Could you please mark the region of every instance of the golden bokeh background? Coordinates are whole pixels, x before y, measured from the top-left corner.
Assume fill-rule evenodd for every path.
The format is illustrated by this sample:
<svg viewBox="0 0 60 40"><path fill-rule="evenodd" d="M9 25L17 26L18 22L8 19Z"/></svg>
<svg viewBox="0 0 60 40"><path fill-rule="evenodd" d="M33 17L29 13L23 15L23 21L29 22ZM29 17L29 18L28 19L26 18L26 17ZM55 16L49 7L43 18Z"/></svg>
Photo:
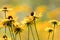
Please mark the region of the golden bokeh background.
<svg viewBox="0 0 60 40"><path fill-rule="evenodd" d="M48 27L54 27L49 23L49 20L57 20L60 21L60 0L0 0L0 9L1 9L5 6L9 9L9 8L13 10L10 10L7 12L7 16L12 15L14 17L14 19L16 19L17 22L21 22L26 16L30 15L31 12L34 11L34 12L37 12L37 14L41 14L43 16L39 18L36 22L37 30L40 38L40 40L48 40L48 32L45 31L46 28ZM60 26L56 26L56 30L55 30L55 37L54 38L55 40L60 40ZM21 27L25 30L21 33L21 36L22 36L22 40L27 40L27 35L26 35L27 34L27 27L26 26ZM4 18L4 13L2 11L0 11L0 20ZM0 38L2 38L2 35L4 35L4 28L0 30ZM35 29L34 29L34 26L32 24L33 32L34 32L35 39L37 40L37 36L36 36ZM32 36L30 31L30 40L33 40ZM8 31L7 31L8 36L10 37L10 34L8 33ZM8 30L8 29L7 30ZM50 38L51 39L51 38ZM1 39L0 39L1 40ZM3 39L2 40L3 40ZM18 40L18 39L17 40Z"/></svg>

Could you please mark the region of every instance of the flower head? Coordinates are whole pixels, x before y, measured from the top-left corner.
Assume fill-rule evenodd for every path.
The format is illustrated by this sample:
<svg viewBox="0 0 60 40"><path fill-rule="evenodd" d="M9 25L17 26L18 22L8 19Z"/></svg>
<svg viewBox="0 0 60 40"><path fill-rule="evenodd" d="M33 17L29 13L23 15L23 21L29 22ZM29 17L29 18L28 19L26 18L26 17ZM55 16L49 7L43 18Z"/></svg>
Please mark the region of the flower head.
<svg viewBox="0 0 60 40"><path fill-rule="evenodd" d="M7 39L7 36L5 35L2 37L5 39Z"/></svg>
<svg viewBox="0 0 60 40"><path fill-rule="evenodd" d="M45 29L46 31L50 32L54 31L52 30L54 29L49 27Z"/></svg>
<svg viewBox="0 0 60 40"><path fill-rule="evenodd" d="M20 27L20 24L18 22L14 22L13 25L16 27Z"/></svg>
<svg viewBox="0 0 60 40"><path fill-rule="evenodd" d="M58 21L56 20L51 20L50 23L54 25L58 25Z"/></svg>
<svg viewBox="0 0 60 40"><path fill-rule="evenodd" d="M14 20L10 19L4 19L2 20L1 20L0 24L3 26L7 26L11 27L14 22Z"/></svg>
<svg viewBox="0 0 60 40"><path fill-rule="evenodd" d="M58 24L60 27L60 22Z"/></svg>
<svg viewBox="0 0 60 40"><path fill-rule="evenodd" d="M42 14L40 13L34 12L34 16L37 18L42 17Z"/></svg>
<svg viewBox="0 0 60 40"><path fill-rule="evenodd" d="M37 18L41 17L43 15L36 13L38 12L31 12L31 16L33 16Z"/></svg>
<svg viewBox="0 0 60 40"><path fill-rule="evenodd" d="M33 16L27 16L21 23L23 24L30 23L33 21Z"/></svg>
<svg viewBox="0 0 60 40"><path fill-rule="evenodd" d="M22 32L22 29L20 27L16 27L14 30L14 33L17 34L20 32Z"/></svg>
<svg viewBox="0 0 60 40"><path fill-rule="evenodd" d="M1 22L2 25L5 25L7 21L10 21L7 19L2 19Z"/></svg>
<svg viewBox="0 0 60 40"><path fill-rule="evenodd" d="M34 12L31 12L31 16L34 16Z"/></svg>
<svg viewBox="0 0 60 40"><path fill-rule="evenodd" d="M8 19L13 19L13 17L12 16L8 16Z"/></svg>
<svg viewBox="0 0 60 40"><path fill-rule="evenodd" d="M2 8L5 9L7 9L7 7Z"/></svg>
<svg viewBox="0 0 60 40"><path fill-rule="evenodd" d="M17 21L18 17L17 16L13 14L14 15L10 14L7 14L7 19L12 19L16 21Z"/></svg>

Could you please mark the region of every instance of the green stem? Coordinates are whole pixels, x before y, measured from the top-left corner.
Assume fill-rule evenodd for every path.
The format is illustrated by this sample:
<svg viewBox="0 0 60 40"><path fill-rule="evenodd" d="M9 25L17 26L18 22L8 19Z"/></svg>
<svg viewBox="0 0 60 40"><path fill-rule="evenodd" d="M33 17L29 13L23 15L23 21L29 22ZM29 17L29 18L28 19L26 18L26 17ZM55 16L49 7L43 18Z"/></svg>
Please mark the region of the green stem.
<svg viewBox="0 0 60 40"><path fill-rule="evenodd" d="M29 26L28 28L28 40L29 40Z"/></svg>
<svg viewBox="0 0 60 40"><path fill-rule="evenodd" d="M40 40L39 37L36 27L36 24L34 19L34 22L35 29L37 36L38 40Z"/></svg>
<svg viewBox="0 0 60 40"><path fill-rule="evenodd" d="M54 35L55 29L55 25L54 23L54 28L52 36L52 40L54 40Z"/></svg>
<svg viewBox="0 0 60 40"><path fill-rule="evenodd" d="M6 11L4 11L5 15L5 20L6 18ZM5 36L6 34L6 25L5 27Z"/></svg>
<svg viewBox="0 0 60 40"><path fill-rule="evenodd" d="M33 38L33 40L35 40L34 36L31 25L30 26L31 31Z"/></svg>
<svg viewBox="0 0 60 40"><path fill-rule="evenodd" d="M13 39L12 36L10 28L9 27L10 37L11 35L11 40Z"/></svg>
<svg viewBox="0 0 60 40"><path fill-rule="evenodd" d="M21 35L19 31L19 36L20 40L21 40Z"/></svg>
<svg viewBox="0 0 60 40"><path fill-rule="evenodd" d="M6 34L6 25L5 27L5 36Z"/></svg>
<svg viewBox="0 0 60 40"><path fill-rule="evenodd" d="M15 40L14 34L12 28L11 26L11 28L13 40Z"/></svg>
<svg viewBox="0 0 60 40"><path fill-rule="evenodd" d="M48 35L48 40L50 40L50 31Z"/></svg>

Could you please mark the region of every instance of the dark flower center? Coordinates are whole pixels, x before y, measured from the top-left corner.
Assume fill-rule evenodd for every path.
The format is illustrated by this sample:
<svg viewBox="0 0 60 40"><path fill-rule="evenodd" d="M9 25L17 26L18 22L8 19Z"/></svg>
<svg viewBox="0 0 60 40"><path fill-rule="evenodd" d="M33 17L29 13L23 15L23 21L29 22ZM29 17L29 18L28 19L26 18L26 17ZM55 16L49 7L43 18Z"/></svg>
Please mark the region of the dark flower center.
<svg viewBox="0 0 60 40"><path fill-rule="evenodd" d="M19 31L20 29L21 28L17 28L15 29Z"/></svg>
<svg viewBox="0 0 60 40"><path fill-rule="evenodd" d="M51 23L55 24L53 25L56 25L58 23L55 21Z"/></svg>
<svg viewBox="0 0 60 40"><path fill-rule="evenodd" d="M21 28L17 28L16 27L15 32L17 31L18 32L22 32L22 29Z"/></svg>
<svg viewBox="0 0 60 40"><path fill-rule="evenodd" d="M6 34L5 36L4 34L3 38L7 38Z"/></svg>
<svg viewBox="0 0 60 40"><path fill-rule="evenodd" d="M49 28L49 32L52 32L54 30L50 29Z"/></svg>
<svg viewBox="0 0 60 40"><path fill-rule="evenodd" d="M7 7L2 8L5 9L7 9Z"/></svg>
<svg viewBox="0 0 60 40"><path fill-rule="evenodd" d="M8 16L8 19L13 19L13 17L12 16Z"/></svg>
<svg viewBox="0 0 60 40"><path fill-rule="evenodd" d="M34 12L32 12L31 15L32 17L34 14Z"/></svg>

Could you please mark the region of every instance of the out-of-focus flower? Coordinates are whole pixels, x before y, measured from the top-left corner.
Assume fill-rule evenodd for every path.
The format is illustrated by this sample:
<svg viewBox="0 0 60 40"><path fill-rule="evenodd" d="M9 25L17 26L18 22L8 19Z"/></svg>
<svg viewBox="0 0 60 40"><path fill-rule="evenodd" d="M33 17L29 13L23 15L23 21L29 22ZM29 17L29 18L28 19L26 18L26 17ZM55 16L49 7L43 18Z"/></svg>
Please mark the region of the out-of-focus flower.
<svg viewBox="0 0 60 40"><path fill-rule="evenodd" d="M35 11L38 17L42 17L43 15L47 10L47 6L38 6Z"/></svg>
<svg viewBox="0 0 60 40"><path fill-rule="evenodd" d="M42 15L40 12L39 14L36 12L34 12L34 16L38 18L43 16Z"/></svg>
<svg viewBox="0 0 60 40"><path fill-rule="evenodd" d="M14 33L17 34L18 34L18 33L23 31L24 30L19 27L18 27L14 29Z"/></svg>
<svg viewBox="0 0 60 40"><path fill-rule="evenodd" d="M13 40L9 37L6 36L8 35L3 35L2 39L1 37L0 40Z"/></svg>
<svg viewBox="0 0 60 40"><path fill-rule="evenodd" d="M14 21L12 16L8 16L8 18L7 19L3 19L1 22L2 25L5 26L10 26L10 28L13 24L14 22L15 24L15 19Z"/></svg>
<svg viewBox="0 0 60 40"><path fill-rule="evenodd" d="M9 20L10 19L3 19L0 21L5 22Z"/></svg>
<svg viewBox="0 0 60 40"><path fill-rule="evenodd" d="M0 23L1 25L5 25L6 22L10 20L7 19L2 19Z"/></svg>
<svg viewBox="0 0 60 40"><path fill-rule="evenodd" d="M7 36L5 35L2 37L6 40L7 40Z"/></svg>
<svg viewBox="0 0 60 40"><path fill-rule="evenodd" d="M53 28L47 27L45 30L45 31L52 32L53 30Z"/></svg>
<svg viewBox="0 0 60 40"><path fill-rule="evenodd" d="M54 25L58 25L59 21L57 20L50 20L49 22Z"/></svg>
<svg viewBox="0 0 60 40"><path fill-rule="evenodd" d="M37 12L31 12L31 16L35 16L33 17L38 18L42 16L42 14L38 14Z"/></svg>
<svg viewBox="0 0 60 40"><path fill-rule="evenodd" d="M13 19L13 17L12 16L8 16L8 19Z"/></svg>
<svg viewBox="0 0 60 40"><path fill-rule="evenodd" d="M24 30L22 28L18 27L18 24L17 26L14 30L15 37L18 33L20 35L18 35L20 39L21 40L21 36L20 33Z"/></svg>
<svg viewBox="0 0 60 40"><path fill-rule="evenodd" d="M8 21L4 21L3 24L5 26L12 26L12 23L15 21L11 20L6 20Z"/></svg>
<svg viewBox="0 0 60 40"><path fill-rule="evenodd" d="M13 40L11 38L7 38L7 40ZM4 38L0 38L0 40L4 40Z"/></svg>
<svg viewBox="0 0 60 40"><path fill-rule="evenodd" d="M33 21L34 17L32 16L28 16L21 22L22 24L31 23Z"/></svg>
<svg viewBox="0 0 60 40"><path fill-rule="evenodd" d="M14 22L13 25L16 27L20 27L20 24L18 22Z"/></svg>
<svg viewBox="0 0 60 40"><path fill-rule="evenodd" d="M33 16L33 20L37 20L42 17L42 14L40 13L35 12L31 12L31 14L29 15Z"/></svg>
<svg viewBox="0 0 60 40"><path fill-rule="evenodd" d="M10 19L2 19L0 23L0 26L7 26L11 27L14 22L14 20Z"/></svg>
<svg viewBox="0 0 60 40"><path fill-rule="evenodd" d="M4 26L2 25L9 19L2 19L0 22L0 28Z"/></svg>
<svg viewBox="0 0 60 40"><path fill-rule="evenodd" d="M21 28L21 26L18 22L14 22L13 25L12 29L13 31L14 29L13 34L16 28Z"/></svg>
<svg viewBox="0 0 60 40"><path fill-rule="evenodd" d="M58 23L58 26L60 26L60 20Z"/></svg>
<svg viewBox="0 0 60 40"><path fill-rule="evenodd" d="M29 15L34 16L34 12L30 12L32 13Z"/></svg>
<svg viewBox="0 0 60 40"><path fill-rule="evenodd" d="M17 21L18 17L16 15L12 15L8 14L7 17L7 19L12 19L16 21Z"/></svg>
<svg viewBox="0 0 60 40"><path fill-rule="evenodd" d="M38 6L35 11L39 13L43 13L47 11L47 6Z"/></svg>

